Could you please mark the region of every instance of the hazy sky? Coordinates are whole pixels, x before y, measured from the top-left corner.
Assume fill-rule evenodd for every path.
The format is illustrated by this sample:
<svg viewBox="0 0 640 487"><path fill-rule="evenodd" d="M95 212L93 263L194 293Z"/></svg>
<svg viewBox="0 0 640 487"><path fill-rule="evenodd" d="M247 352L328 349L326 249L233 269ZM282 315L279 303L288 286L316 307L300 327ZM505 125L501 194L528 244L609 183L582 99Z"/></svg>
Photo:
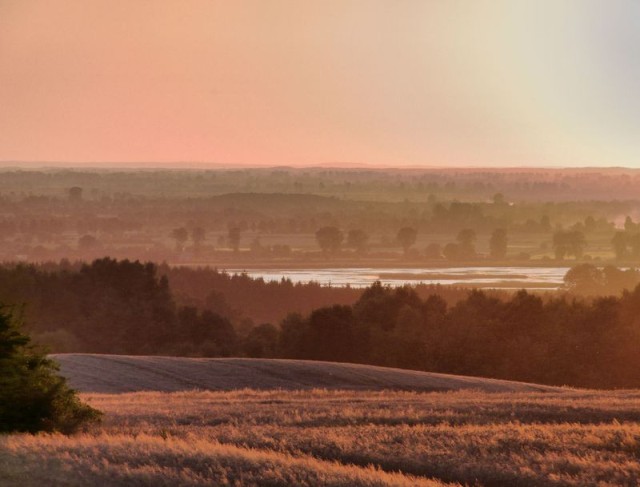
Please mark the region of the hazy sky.
<svg viewBox="0 0 640 487"><path fill-rule="evenodd" d="M613 165L640 167L640 0L314 0L59 0L0 0L0 161L142 162L198 161L225 164L316 164L344 162L390 165L534 166Z"/></svg>

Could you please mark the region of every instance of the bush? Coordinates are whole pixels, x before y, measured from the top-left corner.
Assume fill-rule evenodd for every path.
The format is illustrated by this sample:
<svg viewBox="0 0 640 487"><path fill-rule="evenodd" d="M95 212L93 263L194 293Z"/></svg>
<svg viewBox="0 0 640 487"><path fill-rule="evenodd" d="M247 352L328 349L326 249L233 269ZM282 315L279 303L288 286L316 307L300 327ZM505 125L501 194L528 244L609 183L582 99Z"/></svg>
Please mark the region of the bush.
<svg viewBox="0 0 640 487"><path fill-rule="evenodd" d="M20 324L8 307L0 305L0 433L15 432L25 432L34 433L38 431L72 433L87 424L99 420L101 413L80 401L75 391L68 386L66 380L58 375L58 366L30 344L30 338L21 332Z"/></svg>

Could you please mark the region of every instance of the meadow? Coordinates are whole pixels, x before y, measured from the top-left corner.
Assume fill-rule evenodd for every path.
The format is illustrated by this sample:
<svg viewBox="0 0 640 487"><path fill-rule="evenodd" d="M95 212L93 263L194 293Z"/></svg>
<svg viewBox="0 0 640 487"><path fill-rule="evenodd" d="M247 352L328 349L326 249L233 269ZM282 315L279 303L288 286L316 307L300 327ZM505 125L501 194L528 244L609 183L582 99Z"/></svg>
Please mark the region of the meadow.
<svg viewBox="0 0 640 487"><path fill-rule="evenodd" d="M570 391L493 393L469 390L449 392L365 391L316 390L306 391L261 391L246 389L233 391L140 392L120 394L83 394L83 399L106 413L102 424L71 438L57 435L13 435L0 438L0 468L3 486L148 485L329 485L333 486L432 485L592 486L637 485L640 480L640 391Z"/></svg>
<svg viewBox="0 0 640 487"><path fill-rule="evenodd" d="M55 354L51 356L61 367L60 371L74 389L88 393L118 393L152 391L157 392L173 392L191 390L205 390L230 391L240 389L299 391L317 389L344 390L408 390L418 392L450 391L470 389L492 392L558 392L563 388L512 381L418 371L358 364L303 360L235 358L199 358L89 354Z"/></svg>

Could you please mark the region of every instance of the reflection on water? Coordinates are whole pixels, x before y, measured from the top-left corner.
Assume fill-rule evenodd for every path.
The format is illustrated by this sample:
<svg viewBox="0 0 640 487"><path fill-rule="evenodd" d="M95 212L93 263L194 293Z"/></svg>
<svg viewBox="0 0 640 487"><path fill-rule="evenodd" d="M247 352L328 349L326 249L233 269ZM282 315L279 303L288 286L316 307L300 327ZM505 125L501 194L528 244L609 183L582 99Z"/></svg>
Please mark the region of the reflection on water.
<svg viewBox="0 0 640 487"><path fill-rule="evenodd" d="M314 281L324 285L362 287L366 287L377 281L393 286L422 283L429 284L460 285L511 289L515 288L538 289L554 289L560 286L569 267L452 267L448 268L335 268L311 269L226 269L231 273L243 272L254 278L262 278L266 281L274 281L286 278L295 283L302 283Z"/></svg>

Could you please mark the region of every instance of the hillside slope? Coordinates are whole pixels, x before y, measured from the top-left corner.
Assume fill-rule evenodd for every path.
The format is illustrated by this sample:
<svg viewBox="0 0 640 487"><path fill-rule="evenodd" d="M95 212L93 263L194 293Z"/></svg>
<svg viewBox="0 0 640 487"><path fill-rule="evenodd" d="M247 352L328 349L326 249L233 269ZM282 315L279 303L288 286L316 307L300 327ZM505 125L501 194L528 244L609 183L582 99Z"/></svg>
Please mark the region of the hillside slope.
<svg viewBox="0 0 640 487"><path fill-rule="evenodd" d="M82 392L116 393L140 391L178 391L198 389L206 390L263 389L307 390L316 388L358 390L381 390L385 389L427 391L440 391L472 389L490 392L510 392L557 391L562 389L534 384L395 369L365 365L297 360L230 358L195 358L82 354L57 354L52 356L61 366L61 374L68 378L72 386Z"/></svg>

